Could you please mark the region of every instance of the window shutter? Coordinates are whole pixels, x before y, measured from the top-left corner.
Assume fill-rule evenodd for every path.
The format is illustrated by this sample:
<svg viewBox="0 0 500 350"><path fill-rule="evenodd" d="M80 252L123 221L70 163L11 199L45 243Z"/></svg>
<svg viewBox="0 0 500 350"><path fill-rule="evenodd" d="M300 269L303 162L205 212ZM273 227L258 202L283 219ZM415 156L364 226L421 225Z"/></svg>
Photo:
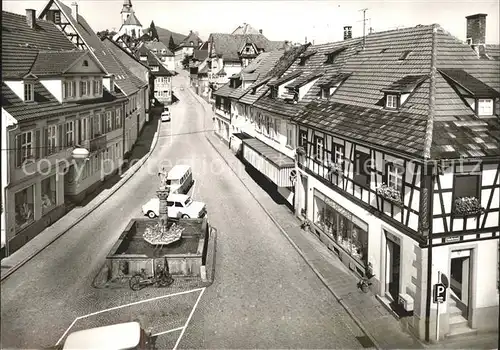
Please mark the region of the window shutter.
<svg viewBox="0 0 500 350"><path fill-rule="evenodd" d="M115 130L117 128L116 119L116 115L114 109L111 113L112 125L112 130Z"/></svg>
<svg viewBox="0 0 500 350"><path fill-rule="evenodd" d="M92 139L94 134L94 120L96 117L94 116L89 118L90 126L90 132L89 139Z"/></svg>
<svg viewBox="0 0 500 350"><path fill-rule="evenodd" d="M40 129L37 129L34 134L35 138L35 149L34 156L35 154L35 159L39 159L41 156L42 155L41 150L41 133Z"/></svg>
<svg viewBox="0 0 500 350"><path fill-rule="evenodd" d="M77 145L81 145L81 132L80 132L82 125L82 120L80 119L78 119L75 124L75 141Z"/></svg>
<svg viewBox="0 0 500 350"><path fill-rule="evenodd" d="M62 145L63 149L67 147L67 136L66 138L67 130L67 125L65 122L62 127L62 132L63 136L62 139Z"/></svg>
<svg viewBox="0 0 500 350"><path fill-rule="evenodd" d="M57 133L58 131L57 140L57 147L59 151L62 150L63 146L63 125L57 125Z"/></svg>
<svg viewBox="0 0 500 350"><path fill-rule="evenodd" d="M19 136L16 136L16 158L16 166L21 166L22 162L22 139L21 135L17 135Z"/></svg>
<svg viewBox="0 0 500 350"><path fill-rule="evenodd" d="M48 131L48 127L45 127L43 130L44 145L43 150L43 154L44 156L48 156L49 154L49 144Z"/></svg>
<svg viewBox="0 0 500 350"><path fill-rule="evenodd" d="M106 121L106 113L102 113L100 117L101 117L101 133L103 134L107 133L106 126L107 128Z"/></svg>

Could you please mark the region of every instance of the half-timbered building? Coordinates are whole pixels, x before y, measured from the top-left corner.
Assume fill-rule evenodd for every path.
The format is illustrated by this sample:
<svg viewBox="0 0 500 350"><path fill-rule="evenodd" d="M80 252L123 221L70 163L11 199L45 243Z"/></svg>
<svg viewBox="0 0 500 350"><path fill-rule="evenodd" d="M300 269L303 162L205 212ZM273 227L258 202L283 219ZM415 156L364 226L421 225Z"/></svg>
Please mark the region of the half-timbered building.
<svg viewBox="0 0 500 350"><path fill-rule="evenodd" d="M2 216L2 233L6 246L6 255L10 255L66 213L72 202L78 202L95 189L107 175L113 174L123 163L123 135L125 95L114 88L113 76L107 75L103 66L87 51L78 49L52 22L36 19L35 10L27 10L26 17L2 11L2 141L6 144L2 150L2 200L6 209ZM84 148L89 152L87 160L73 158L74 148Z"/></svg>
<svg viewBox="0 0 500 350"><path fill-rule="evenodd" d="M371 34L364 38L338 70L317 80L310 90L314 96L300 112L291 118L298 126L297 141L298 177L296 185L296 212L310 221L312 229L330 250L358 275L374 274L372 290L382 302L395 311L413 332L423 339L434 339L436 334L436 305L433 301L432 287L441 282L449 287L446 301L440 309L440 333L449 336L497 329L499 290L498 277L500 165L500 127L498 113L500 90L500 62L452 36L436 24ZM468 17L468 37L484 45L485 14ZM316 56L311 47L304 54Z"/></svg>

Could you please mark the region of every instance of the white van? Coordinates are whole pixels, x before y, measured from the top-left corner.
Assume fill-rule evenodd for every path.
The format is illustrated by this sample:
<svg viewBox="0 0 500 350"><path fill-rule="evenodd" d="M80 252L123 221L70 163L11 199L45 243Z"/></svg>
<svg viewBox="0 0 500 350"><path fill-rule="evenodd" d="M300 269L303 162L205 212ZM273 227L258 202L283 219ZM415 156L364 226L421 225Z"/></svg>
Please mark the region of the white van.
<svg viewBox="0 0 500 350"><path fill-rule="evenodd" d="M118 324L78 331L70 334L67 338L64 344L63 350L90 349L94 350L99 349L114 349L118 350L133 349L153 349L153 345L151 341L151 337L143 330L137 321Z"/></svg>
<svg viewBox="0 0 500 350"><path fill-rule="evenodd" d="M205 203L197 201L193 201L190 196L183 194L170 194L167 199L167 209L168 217L175 218L200 218L206 215L207 211ZM142 206L142 213L152 219L159 216L159 206L160 208L159 198L155 197Z"/></svg>
<svg viewBox="0 0 500 350"><path fill-rule="evenodd" d="M167 176L167 185L170 189L170 193L175 193L184 194L188 192L194 181L193 179L191 167L187 165L175 165L169 172Z"/></svg>

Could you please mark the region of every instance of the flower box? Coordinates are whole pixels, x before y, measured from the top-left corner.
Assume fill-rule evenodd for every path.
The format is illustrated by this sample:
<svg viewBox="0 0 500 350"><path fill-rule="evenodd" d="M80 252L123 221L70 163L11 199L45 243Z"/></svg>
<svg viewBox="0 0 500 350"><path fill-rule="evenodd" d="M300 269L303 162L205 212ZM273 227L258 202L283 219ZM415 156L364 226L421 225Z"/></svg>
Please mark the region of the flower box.
<svg viewBox="0 0 500 350"><path fill-rule="evenodd" d="M454 214L458 216L468 216L479 215L484 212L484 208L482 208L480 203L478 199L474 197L462 197L456 199L454 203Z"/></svg>
<svg viewBox="0 0 500 350"><path fill-rule="evenodd" d="M342 175L343 173L343 168L341 164L337 163L329 163L328 166L329 172L332 173L339 174L337 175Z"/></svg>
<svg viewBox="0 0 500 350"><path fill-rule="evenodd" d="M379 187L376 189L376 193L381 197L396 205L401 206L403 205L400 192L399 190L393 187L389 186L384 183Z"/></svg>

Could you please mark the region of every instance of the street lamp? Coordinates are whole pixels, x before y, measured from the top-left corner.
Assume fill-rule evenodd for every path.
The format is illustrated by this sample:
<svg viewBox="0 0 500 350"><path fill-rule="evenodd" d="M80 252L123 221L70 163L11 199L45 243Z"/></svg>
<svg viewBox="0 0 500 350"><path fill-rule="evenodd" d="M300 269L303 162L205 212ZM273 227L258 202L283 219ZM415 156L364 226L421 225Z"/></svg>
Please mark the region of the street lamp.
<svg viewBox="0 0 500 350"><path fill-rule="evenodd" d="M89 160L89 156L90 152L85 148L78 146L77 146L73 149L72 154L72 158L76 160Z"/></svg>

